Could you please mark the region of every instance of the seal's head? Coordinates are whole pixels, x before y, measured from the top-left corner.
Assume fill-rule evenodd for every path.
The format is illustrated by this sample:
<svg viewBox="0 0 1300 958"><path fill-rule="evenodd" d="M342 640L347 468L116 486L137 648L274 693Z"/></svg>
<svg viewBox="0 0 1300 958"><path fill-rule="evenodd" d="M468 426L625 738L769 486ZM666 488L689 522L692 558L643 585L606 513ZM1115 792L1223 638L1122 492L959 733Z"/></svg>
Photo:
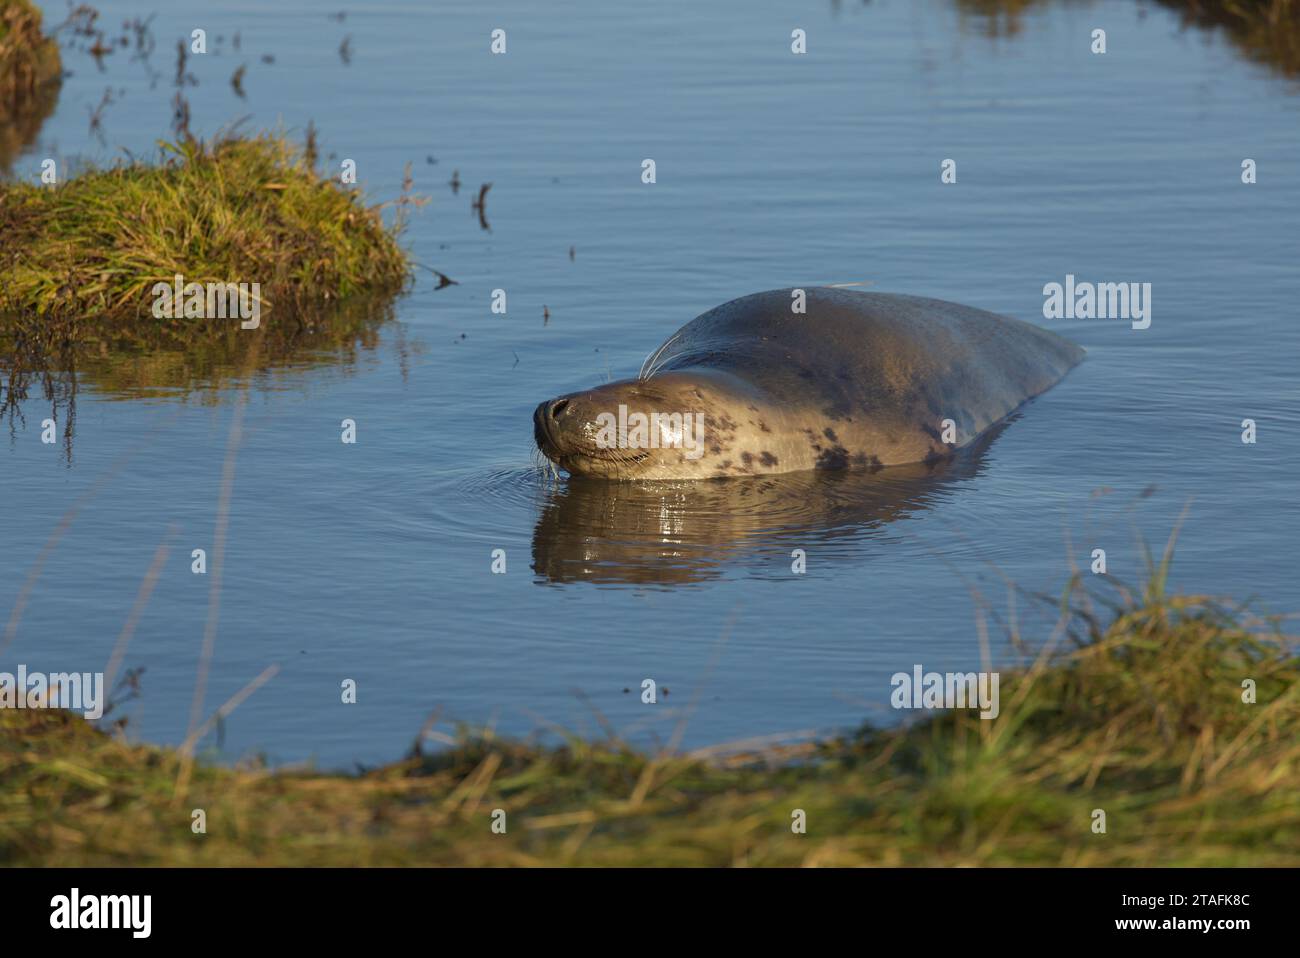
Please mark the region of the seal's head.
<svg viewBox="0 0 1300 958"><path fill-rule="evenodd" d="M570 473L616 479L694 479L726 474L718 468L735 442L740 426L736 410L746 410L746 420L754 417L763 401L753 388L739 378L717 370L695 369L660 373L652 377L624 380L542 402L534 412L534 434L538 447L547 458Z"/></svg>

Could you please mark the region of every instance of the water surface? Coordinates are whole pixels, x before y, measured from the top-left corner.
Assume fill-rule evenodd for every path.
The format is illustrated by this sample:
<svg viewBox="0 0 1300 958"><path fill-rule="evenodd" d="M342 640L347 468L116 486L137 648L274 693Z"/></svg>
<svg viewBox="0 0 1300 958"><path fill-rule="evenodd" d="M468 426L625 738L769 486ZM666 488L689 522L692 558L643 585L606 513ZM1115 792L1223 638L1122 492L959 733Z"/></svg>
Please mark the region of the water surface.
<svg viewBox="0 0 1300 958"><path fill-rule="evenodd" d="M211 549L232 417L242 416L208 711L273 663L281 670L225 723L223 752L344 765L398 757L430 713L522 734L553 722L596 735L595 709L639 743L666 739L693 699L686 745L897 718L887 705L893 671L978 667L977 609L985 608L997 661L1012 662L1002 629L1013 620L1030 643L1046 638L1054 613L1007 586L1053 594L1102 547L1113 575L1140 579L1139 535L1160 545L1189 499L1172 585L1257 600L1277 612L1300 607L1292 559L1300 525L1296 505L1300 170L1295 84L1163 9L1126 2L1040 4L1022 15L1012 36L952 3L438 5L399 0L360 6L339 23L314 3L181 3L157 10L153 71L116 53L103 66L71 51L58 108L13 174L34 177L44 156L111 162L121 147L146 154L169 125L175 40L202 25L212 52L190 60L193 127L205 135L246 114L246 128L317 125L324 163L351 158L376 201L397 196L406 163L428 203L404 237L415 259L456 279L445 289L424 269L391 318L242 376L237 368L148 369L139 357L111 356L80 370L72 446L39 442L49 403L35 391L0 452L0 614L14 607L35 560L73 502L83 503L41 569L3 664L50 670L103 668L159 542L172 553L128 649L126 666L145 669L130 728L150 742L184 738L208 607L210 577L190 574L190 549ZM764 288L850 282L960 302L1045 324L1087 348L1088 360L981 446L932 477L912 471L656 488L552 480L535 466L529 416L538 400L628 374L674 329L715 304ZM1043 285L1065 278L1153 283L1153 325L1142 331L1118 321L1042 319ZM108 85L119 91L97 139L86 119ZM136 3L103 4L109 23L152 12ZM646 677L668 691L651 707L636 694ZM508 54L489 55L489 32L507 29ZM485 230L470 200L489 181ZM808 55L790 54L792 28L808 31ZM1240 183L1242 158L1258 161L1259 184ZM1089 53L1094 27L1107 29L1109 53ZM958 184L940 184L942 159L957 159ZM342 680L358 681L358 704L340 704ZM1257 420L1259 442L1241 443L1241 419ZM508 291L507 315L489 311L494 288ZM357 421L358 443L339 442L342 419ZM645 157L657 161L657 184L639 181ZM227 79L247 62L242 101ZM807 552L807 574L790 572L794 549ZM505 550L506 574L490 571L496 549Z"/></svg>

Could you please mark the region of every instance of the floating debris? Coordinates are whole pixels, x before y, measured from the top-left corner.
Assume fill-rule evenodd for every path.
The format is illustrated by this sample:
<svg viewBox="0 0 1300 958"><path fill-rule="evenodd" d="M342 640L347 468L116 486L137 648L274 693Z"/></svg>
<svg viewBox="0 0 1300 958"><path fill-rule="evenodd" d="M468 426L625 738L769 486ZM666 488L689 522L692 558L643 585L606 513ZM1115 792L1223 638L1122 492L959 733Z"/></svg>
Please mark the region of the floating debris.
<svg viewBox="0 0 1300 958"><path fill-rule="evenodd" d="M106 108L114 102L113 90L109 86L104 92L98 105L92 109L88 107L89 117L89 130L97 135L101 134L101 126L104 112Z"/></svg>
<svg viewBox="0 0 1300 958"><path fill-rule="evenodd" d="M173 130L182 140L191 138L190 128L191 114L189 103L179 89L173 100Z"/></svg>
<svg viewBox="0 0 1300 958"><path fill-rule="evenodd" d="M451 285L459 285L459 283L440 271L421 263L413 264L427 270L433 274L438 278L439 282L436 289L442 289Z"/></svg>
<svg viewBox="0 0 1300 958"><path fill-rule="evenodd" d="M472 202L471 209L477 212L479 220L480 226L483 230L490 232L490 225L486 219L485 208L485 202L486 196L493 183L489 182L481 186L476 200Z"/></svg>
<svg viewBox="0 0 1300 958"><path fill-rule="evenodd" d="M101 31L97 36L95 42L87 51L97 62L102 70L102 63L98 63L105 56L112 53L114 49L112 43L106 44L104 35Z"/></svg>
<svg viewBox="0 0 1300 958"><path fill-rule="evenodd" d="M174 82L177 87L183 87L187 85L198 85L198 80L186 70L188 55L188 49L184 40L178 40L177 49L178 54L176 74Z"/></svg>

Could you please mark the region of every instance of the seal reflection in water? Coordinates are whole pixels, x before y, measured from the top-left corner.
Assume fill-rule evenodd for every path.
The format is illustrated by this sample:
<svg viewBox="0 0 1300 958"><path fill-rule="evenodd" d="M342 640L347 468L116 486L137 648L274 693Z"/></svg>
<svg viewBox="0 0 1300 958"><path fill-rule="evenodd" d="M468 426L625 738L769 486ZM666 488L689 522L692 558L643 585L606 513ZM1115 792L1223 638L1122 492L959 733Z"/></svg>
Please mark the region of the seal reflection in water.
<svg viewBox="0 0 1300 958"><path fill-rule="evenodd" d="M805 291L785 289L746 296L710 310L676 332L648 359L639 376L541 402L534 414L534 437L544 456L571 474L617 480L677 480L769 475L807 470L876 469L892 465L936 461L971 443L1029 399L1050 388L1084 357L1082 349L1057 335L1027 323L961 305L926 298L811 287ZM803 313L794 307L805 297Z"/></svg>
<svg viewBox="0 0 1300 958"><path fill-rule="evenodd" d="M765 574L789 578L792 548L815 549L819 562L835 558L852 561L867 556L872 543L889 534L887 527L897 519L913 516L948 499L962 484L983 472L987 451L1010 419L985 432L975 443L946 459L873 471L815 471L734 481L639 481L615 482L575 476L548 489L532 538L533 571L543 582L678 586L709 581L738 568L760 577Z"/></svg>

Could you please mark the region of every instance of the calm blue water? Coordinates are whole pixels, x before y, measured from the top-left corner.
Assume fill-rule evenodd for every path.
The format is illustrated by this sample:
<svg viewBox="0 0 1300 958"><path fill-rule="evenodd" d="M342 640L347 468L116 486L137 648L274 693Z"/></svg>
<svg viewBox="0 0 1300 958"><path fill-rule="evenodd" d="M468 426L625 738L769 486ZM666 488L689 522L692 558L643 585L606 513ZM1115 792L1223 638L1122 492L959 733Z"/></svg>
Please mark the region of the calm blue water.
<svg viewBox="0 0 1300 958"><path fill-rule="evenodd" d="M145 154L168 130L177 38L205 27L210 53L189 61L194 130L207 134L246 114L246 128L318 126L323 155L356 159L360 181L376 201L395 197L409 161L417 190L431 198L404 236L415 259L459 281L442 291L425 270L376 340L349 359L285 365L225 388L107 390L83 380L71 459L38 436L49 404L33 398L0 455L0 627L69 505L84 503L44 564L0 668L102 670L156 548L175 524L170 557L128 649L125 666L144 669L141 697L127 706L136 736L174 744L185 736L212 580L189 572L190 549L212 549L219 489L236 398L246 396L206 714L273 663L281 670L226 721L223 752L344 765L400 756L430 713L522 734L552 722L597 735L592 706L639 743L667 739L693 699L685 744L891 720L889 676L897 670L978 667L977 607L987 604L995 658L1010 661L1002 624L1014 617L1028 642L1043 641L1053 616L1022 595L1009 611L1007 581L1055 595L1097 546L1118 578L1141 579L1139 534L1159 546L1189 500L1172 584L1258 601L1273 612L1300 609L1295 567L1300 271L1300 103L1293 85L1162 9L1126 2L1041 5L1008 38L948 3L564 5L388 2L357 6L340 24L315 3L182 3L157 10L156 87L142 63L64 52L70 70L57 111L13 173L34 177L44 156L111 162L121 146ZM884 475L874 484L799 476L770 488L648 490L549 481L534 466L529 413L540 399L630 374L676 327L716 304L757 289L854 282L965 303L1048 325L1088 348L1088 360L973 456L936 478ZM1070 273L1083 280L1152 282L1153 323L1042 319L1042 287ZM86 120L107 85L120 92L104 113L102 145ZM138 3L104 3L109 23L152 12ZM653 707L634 694L647 676L671 691ZM482 182L491 182L485 231L469 205ZM508 54L489 55L489 31L507 29ZM808 55L790 54L792 28L808 31ZM1090 54L1088 34L1106 28L1109 53ZM1240 183L1242 158L1258 161L1259 184ZM807 575L790 574L791 549L807 549ZM341 419L357 420L358 444L339 443ZM940 184L942 159L958 161L958 184ZM508 291L508 314L489 312L492 289ZM340 682L357 680L358 704L340 704ZM1258 443L1240 442L1241 419L1258 421ZM658 183L639 182L645 157L656 159ZM506 550L507 574L491 574L492 550ZM247 62L242 102L227 79ZM336 50L350 35L351 64Z"/></svg>

